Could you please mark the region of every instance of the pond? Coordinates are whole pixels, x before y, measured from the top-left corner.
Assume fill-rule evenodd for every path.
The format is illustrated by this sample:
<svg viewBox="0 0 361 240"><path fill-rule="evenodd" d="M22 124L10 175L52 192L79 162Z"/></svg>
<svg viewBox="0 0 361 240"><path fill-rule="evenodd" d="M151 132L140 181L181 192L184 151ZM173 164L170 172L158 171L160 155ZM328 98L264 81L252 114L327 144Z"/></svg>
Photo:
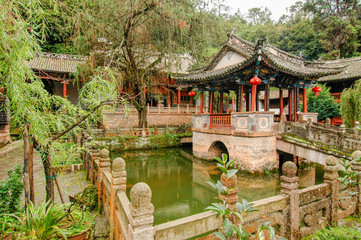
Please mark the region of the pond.
<svg viewBox="0 0 361 240"><path fill-rule="evenodd" d="M129 190L136 182L144 182L148 184L152 191L152 202L155 208L154 217L154 223L155 225L199 213L212 203L218 201L214 198L218 195L207 183L208 179L218 180L221 173L217 168L214 162L209 162L201 160L188 160L192 149L176 148L165 148L162 149L127 151L111 154L112 160L120 156L126 161L127 181L127 193L129 198ZM238 174L239 199L244 198L248 201L254 201L276 195L280 193L280 187L279 174L260 175L242 174ZM319 183L323 180L315 176L323 176L322 172L318 174L320 167L308 166L299 171L300 181L300 187L307 187Z"/></svg>

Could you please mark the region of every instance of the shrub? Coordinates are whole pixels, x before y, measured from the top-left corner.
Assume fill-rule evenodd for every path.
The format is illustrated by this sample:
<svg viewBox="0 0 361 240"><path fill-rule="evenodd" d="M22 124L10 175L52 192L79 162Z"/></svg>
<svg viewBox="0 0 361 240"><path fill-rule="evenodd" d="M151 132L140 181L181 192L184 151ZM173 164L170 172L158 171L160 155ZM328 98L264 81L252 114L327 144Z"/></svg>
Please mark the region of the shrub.
<svg viewBox="0 0 361 240"><path fill-rule="evenodd" d="M351 228L345 227L331 227L326 229L318 230L312 235L305 238L305 240L338 240L357 239L361 239L361 236L360 229Z"/></svg>
<svg viewBox="0 0 361 240"><path fill-rule="evenodd" d="M50 204L50 202L44 203L36 207L30 202L26 209L25 213L20 215L12 215L17 221L12 227L15 229L13 234L15 235L15 239L35 239L44 240L56 238L57 234L61 234L64 236L61 229L57 226L68 214L65 210L64 205L58 205Z"/></svg>
<svg viewBox="0 0 361 240"><path fill-rule="evenodd" d="M92 185L87 185L89 186L86 186L82 193L75 195L75 197L70 199L73 202L78 204L81 209L86 210L92 210L96 208L98 204L98 188Z"/></svg>
<svg viewBox="0 0 361 240"><path fill-rule="evenodd" d="M9 170L8 173L8 178L4 180L0 181L0 214L9 214L14 213L19 211L20 207L20 198L22 193L23 187L22 174L22 170L20 165L16 165L18 166L15 166L14 170Z"/></svg>

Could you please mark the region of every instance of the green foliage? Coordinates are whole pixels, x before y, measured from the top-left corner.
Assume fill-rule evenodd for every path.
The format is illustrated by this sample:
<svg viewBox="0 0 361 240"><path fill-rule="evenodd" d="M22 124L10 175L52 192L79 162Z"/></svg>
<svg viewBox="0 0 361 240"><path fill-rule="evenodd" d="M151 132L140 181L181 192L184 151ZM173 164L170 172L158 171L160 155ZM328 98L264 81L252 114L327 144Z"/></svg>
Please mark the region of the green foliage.
<svg viewBox="0 0 361 240"><path fill-rule="evenodd" d="M329 118L331 119L340 115L339 105L330 94L330 88L325 85L319 84L318 84L322 89L318 96L315 96L314 92L312 92L312 88L307 89L307 108L308 112L317 112L318 114L318 120L321 121L326 120L324 119ZM303 108L301 104L301 112Z"/></svg>
<svg viewBox="0 0 361 240"><path fill-rule="evenodd" d="M88 211L85 211L83 208L79 207L74 207L70 206L69 212L70 212L68 216L61 221L58 225L61 229L62 233L68 237L74 235L81 233L93 227L95 223L95 215ZM59 235L58 238L59 240Z"/></svg>
<svg viewBox="0 0 361 240"><path fill-rule="evenodd" d="M22 169L20 165L18 165L13 169L15 170L9 170L8 173L8 178L0 181L0 214L9 214L14 213L19 211L20 207L20 199L22 192L23 188L22 173Z"/></svg>
<svg viewBox="0 0 361 240"><path fill-rule="evenodd" d="M98 205L98 188L92 185L87 185L84 189L82 193L75 195L73 199L71 199L71 201L77 204L81 209L86 210L94 210Z"/></svg>
<svg viewBox="0 0 361 240"><path fill-rule="evenodd" d="M53 159L52 157L52 162L54 166L64 166L82 163L81 154L84 150L85 149L72 142L67 143L55 142L54 142L53 145L52 151Z"/></svg>
<svg viewBox="0 0 361 240"><path fill-rule="evenodd" d="M19 216L15 215L12 216L18 220L12 227L15 229L13 234L15 235L16 239L37 240L45 240L52 239L56 238L57 234L60 234L65 237L62 231L58 225L68 214L64 209L64 205L59 205L49 204L51 202L43 203L36 207L30 202L26 209L25 213Z"/></svg>
<svg viewBox="0 0 361 240"><path fill-rule="evenodd" d="M343 121L347 127L352 127L356 121L361 121L361 80L359 80L355 82L353 86L347 89L344 89L341 95L341 103L340 110Z"/></svg>
<svg viewBox="0 0 361 240"><path fill-rule="evenodd" d="M352 163L361 161L361 157L360 159L354 159L350 161L344 159L339 163L344 167L343 176L337 179L345 186L345 187L349 189L350 193L350 195L354 196L358 194L358 192L354 191L355 189L358 185L358 180L360 176L360 173L355 172L351 170Z"/></svg>
<svg viewBox="0 0 361 240"><path fill-rule="evenodd" d="M306 240L343 240L360 239L361 237L361 229L357 228L358 229L346 227L329 227L331 228L327 228L319 230L318 230L312 235L305 238L303 239Z"/></svg>
<svg viewBox="0 0 361 240"><path fill-rule="evenodd" d="M223 226L221 231L213 233L220 239L225 240L233 236L237 236L237 239L245 240L249 239L252 234L246 232L242 224L244 220L245 215L250 212L257 211L257 209L253 208L254 203L249 203L244 199L240 202L236 202L236 207L232 207L230 203L230 199L229 195L232 188L229 185L229 179L236 176L234 175L239 171L236 169L232 169L232 165L234 164L235 160L229 161L226 154L222 154L222 158L217 157L213 158L217 161L217 167L222 171L225 182L224 186L220 180L215 181L211 180L207 183L218 192L218 198L220 201L220 203L211 203L213 204L205 209L207 210L211 210L217 214L217 216L222 218L223 222ZM264 230L268 230L269 234L269 239L271 240L275 239L275 232L273 228L267 222L262 224L261 228L257 231L256 235L259 240L265 239L265 235ZM280 240L285 238L280 237L276 239Z"/></svg>

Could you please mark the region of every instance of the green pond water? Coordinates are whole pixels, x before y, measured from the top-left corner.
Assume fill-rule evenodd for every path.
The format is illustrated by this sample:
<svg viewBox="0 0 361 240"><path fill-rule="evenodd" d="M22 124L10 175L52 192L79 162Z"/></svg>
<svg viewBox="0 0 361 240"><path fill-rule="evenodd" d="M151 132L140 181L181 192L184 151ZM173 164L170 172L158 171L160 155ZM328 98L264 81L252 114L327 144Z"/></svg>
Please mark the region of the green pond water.
<svg viewBox="0 0 361 240"><path fill-rule="evenodd" d="M154 217L154 221L155 225L195 214L201 212L213 202L218 202L215 198L217 194L207 183L208 179L218 180L221 173L217 168L214 162L210 162L199 160L189 160L181 154L191 155L191 148L165 148L162 149L127 151L111 154L111 159L121 156L126 162L127 180L127 193L129 198L129 192L132 186L138 182L144 182L148 184L152 191L152 202L155 208ZM253 201L273 196L279 194L280 188L279 174L272 174L265 176L245 174L238 174L238 178L239 198L244 198L248 201ZM300 187L307 187L319 183L323 180L317 176L323 176L320 167L308 166L300 170L299 174L300 180Z"/></svg>

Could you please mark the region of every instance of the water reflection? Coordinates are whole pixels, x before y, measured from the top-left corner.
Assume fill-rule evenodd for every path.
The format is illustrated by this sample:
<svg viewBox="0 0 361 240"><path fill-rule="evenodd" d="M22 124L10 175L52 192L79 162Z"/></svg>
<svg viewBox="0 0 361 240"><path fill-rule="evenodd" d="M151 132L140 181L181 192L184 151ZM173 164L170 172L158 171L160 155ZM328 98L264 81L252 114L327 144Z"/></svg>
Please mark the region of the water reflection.
<svg viewBox="0 0 361 240"><path fill-rule="evenodd" d="M196 159L190 160L185 157L188 153L181 153L182 148L168 148L166 149L127 151L120 153L112 153L111 159L120 156L126 160L127 181L127 193L129 194L130 189L136 182L146 182L153 191L152 202L155 208L154 219L155 217L155 225L201 212L213 202L215 202L216 193L207 183L208 179L218 180L221 173L214 163ZM280 190L279 174L273 174L265 176L245 174L238 174L238 179L239 197L251 201L262 199L279 194ZM317 182L315 167L304 167L299 174L301 187L305 187L313 185Z"/></svg>

